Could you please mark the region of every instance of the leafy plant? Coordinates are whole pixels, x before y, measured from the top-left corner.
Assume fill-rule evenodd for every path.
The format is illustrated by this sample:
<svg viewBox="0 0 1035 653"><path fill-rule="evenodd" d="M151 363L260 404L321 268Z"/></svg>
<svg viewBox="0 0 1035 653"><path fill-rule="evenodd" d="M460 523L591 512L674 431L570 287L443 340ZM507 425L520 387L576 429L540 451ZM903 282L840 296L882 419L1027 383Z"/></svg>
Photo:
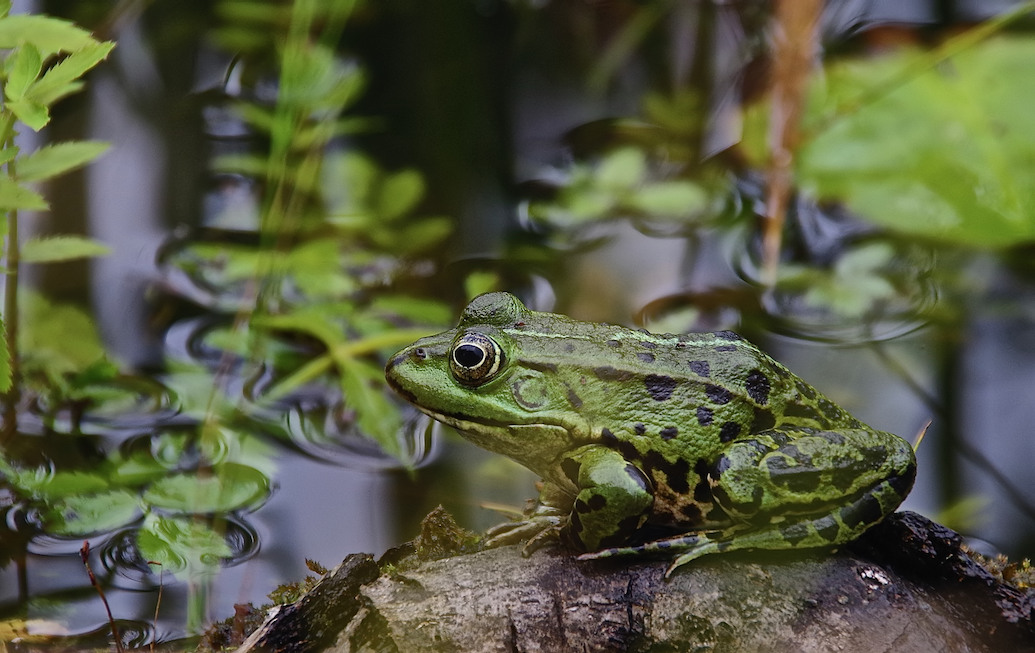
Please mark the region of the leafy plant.
<svg viewBox="0 0 1035 653"><path fill-rule="evenodd" d="M82 76L107 57L115 44L96 40L86 31L66 21L42 15L10 15L10 0L0 2L0 81L3 99L0 107L0 227L5 233L4 257L6 262L4 281L3 339L0 348L0 392L6 393L6 428L13 429L15 425L14 405L21 390L18 341L19 311L19 270L22 263L45 263L102 255L108 250L104 245L80 236L54 236L19 244L19 212L47 210L48 205L42 195L28 184L45 181L86 164L104 152L108 144L91 141L53 143L29 153L22 153L16 142L20 124L37 132L50 122L50 109L57 101L83 88ZM91 361L80 361L86 367L54 368L46 363L41 367L54 388L68 389L64 374L90 373Z"/></svg>
<svg viewBox="0 0 1035 653"><path fill-rule="evenodd" d="M1035 55L1035 43L1029 38L1001 36L976 44L965 34L933 53L906 51L876 59L840 61L827 66L823 79L812 86L803 129L807 137L796 159L799 187L820 199L841 201L858 215L890 231L973 247L999 248L1035 240L1035 197L1031 180L1035 175L1035 145L1029 135L1035 131L1035 117L1027 109L1035 100L1035 73L1029 63ZM764 109L749 114L747 148L757 162L762 160L765 134Z"/></svg>

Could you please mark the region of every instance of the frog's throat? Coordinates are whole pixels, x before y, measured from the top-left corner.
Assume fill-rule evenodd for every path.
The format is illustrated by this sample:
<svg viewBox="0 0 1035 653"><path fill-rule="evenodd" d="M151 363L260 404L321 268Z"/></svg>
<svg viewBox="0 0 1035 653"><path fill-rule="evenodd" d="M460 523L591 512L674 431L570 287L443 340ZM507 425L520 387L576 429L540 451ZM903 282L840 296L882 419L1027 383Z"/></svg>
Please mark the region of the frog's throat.
<svg viewBox="0 0 1035 653"><path fill-rule="evenodd" d="M528 466L529 457L542 458L546 452L561 451L591 440L590 428L587 422L577 422L552 424L543 422L520 424L505 422L495 422L487 420L475 421L462 416L441 413L418 406L420 410L435 419L454 428L470 441L483 448L515 459Z"/></svg>

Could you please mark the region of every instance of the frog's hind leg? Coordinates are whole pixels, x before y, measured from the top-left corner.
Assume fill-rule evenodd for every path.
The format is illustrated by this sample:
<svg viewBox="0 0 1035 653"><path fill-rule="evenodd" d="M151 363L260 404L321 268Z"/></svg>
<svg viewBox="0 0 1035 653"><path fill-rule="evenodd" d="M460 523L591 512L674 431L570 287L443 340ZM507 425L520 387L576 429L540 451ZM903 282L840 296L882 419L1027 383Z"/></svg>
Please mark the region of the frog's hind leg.
<svg viewBox="0 0 1035 653"><path fill-rule="evenodd" d="M879 435L866 429L833 431L775 429L733 442L708 473L713 501L724 511L734 525L721 531L693 533L634 546L610 548L583 555L580 559L662 552L679 553L666 575L679 566L707 554L741 549L788 549L830 546L850 541L895 509L912 486L916 463L908 443L888 434Z"/></svg>

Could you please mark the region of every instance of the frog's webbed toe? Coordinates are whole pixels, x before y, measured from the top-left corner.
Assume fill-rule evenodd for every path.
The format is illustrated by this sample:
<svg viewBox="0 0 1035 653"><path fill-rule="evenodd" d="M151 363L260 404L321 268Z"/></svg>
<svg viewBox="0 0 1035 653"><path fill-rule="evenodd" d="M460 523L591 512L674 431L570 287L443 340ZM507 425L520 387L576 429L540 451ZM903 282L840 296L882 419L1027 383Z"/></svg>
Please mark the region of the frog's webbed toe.
<svg viewBox="0 0 1035 653"><path fill-rule="evenodd" d="M527 541L522 550L522 555L527 556L548 543L558 541L565 521L561 516L551 515L537 515L524 520L502 523L487 530L485 544L490 548Z"/></svg>

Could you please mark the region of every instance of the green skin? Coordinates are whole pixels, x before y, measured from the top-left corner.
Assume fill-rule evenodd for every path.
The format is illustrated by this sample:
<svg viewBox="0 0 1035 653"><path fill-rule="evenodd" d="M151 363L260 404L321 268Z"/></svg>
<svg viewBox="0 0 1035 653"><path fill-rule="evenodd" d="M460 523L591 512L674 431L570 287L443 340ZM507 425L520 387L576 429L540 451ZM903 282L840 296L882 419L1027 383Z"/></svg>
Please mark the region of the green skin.
<svg viewBox="0 0 1035 653"><path fill-rule="evenodd" d="M905 440L863 424L741 337L731 332L663 335L528 310L515 296L494 292L473 299L455 329L421 339L392 357L385 372L390 386L425 413L453 427L476 445L512 458L544 479L537 506L522 519L489 530L490 546L526 540L525 554L558 537L583 554L580 559L663 551L678 554L668 571L706 554L743 549L798 549L833 546L850 541L899 507L915 477L915 453ZM643 527L674 536L644 542Z"/></svg>

